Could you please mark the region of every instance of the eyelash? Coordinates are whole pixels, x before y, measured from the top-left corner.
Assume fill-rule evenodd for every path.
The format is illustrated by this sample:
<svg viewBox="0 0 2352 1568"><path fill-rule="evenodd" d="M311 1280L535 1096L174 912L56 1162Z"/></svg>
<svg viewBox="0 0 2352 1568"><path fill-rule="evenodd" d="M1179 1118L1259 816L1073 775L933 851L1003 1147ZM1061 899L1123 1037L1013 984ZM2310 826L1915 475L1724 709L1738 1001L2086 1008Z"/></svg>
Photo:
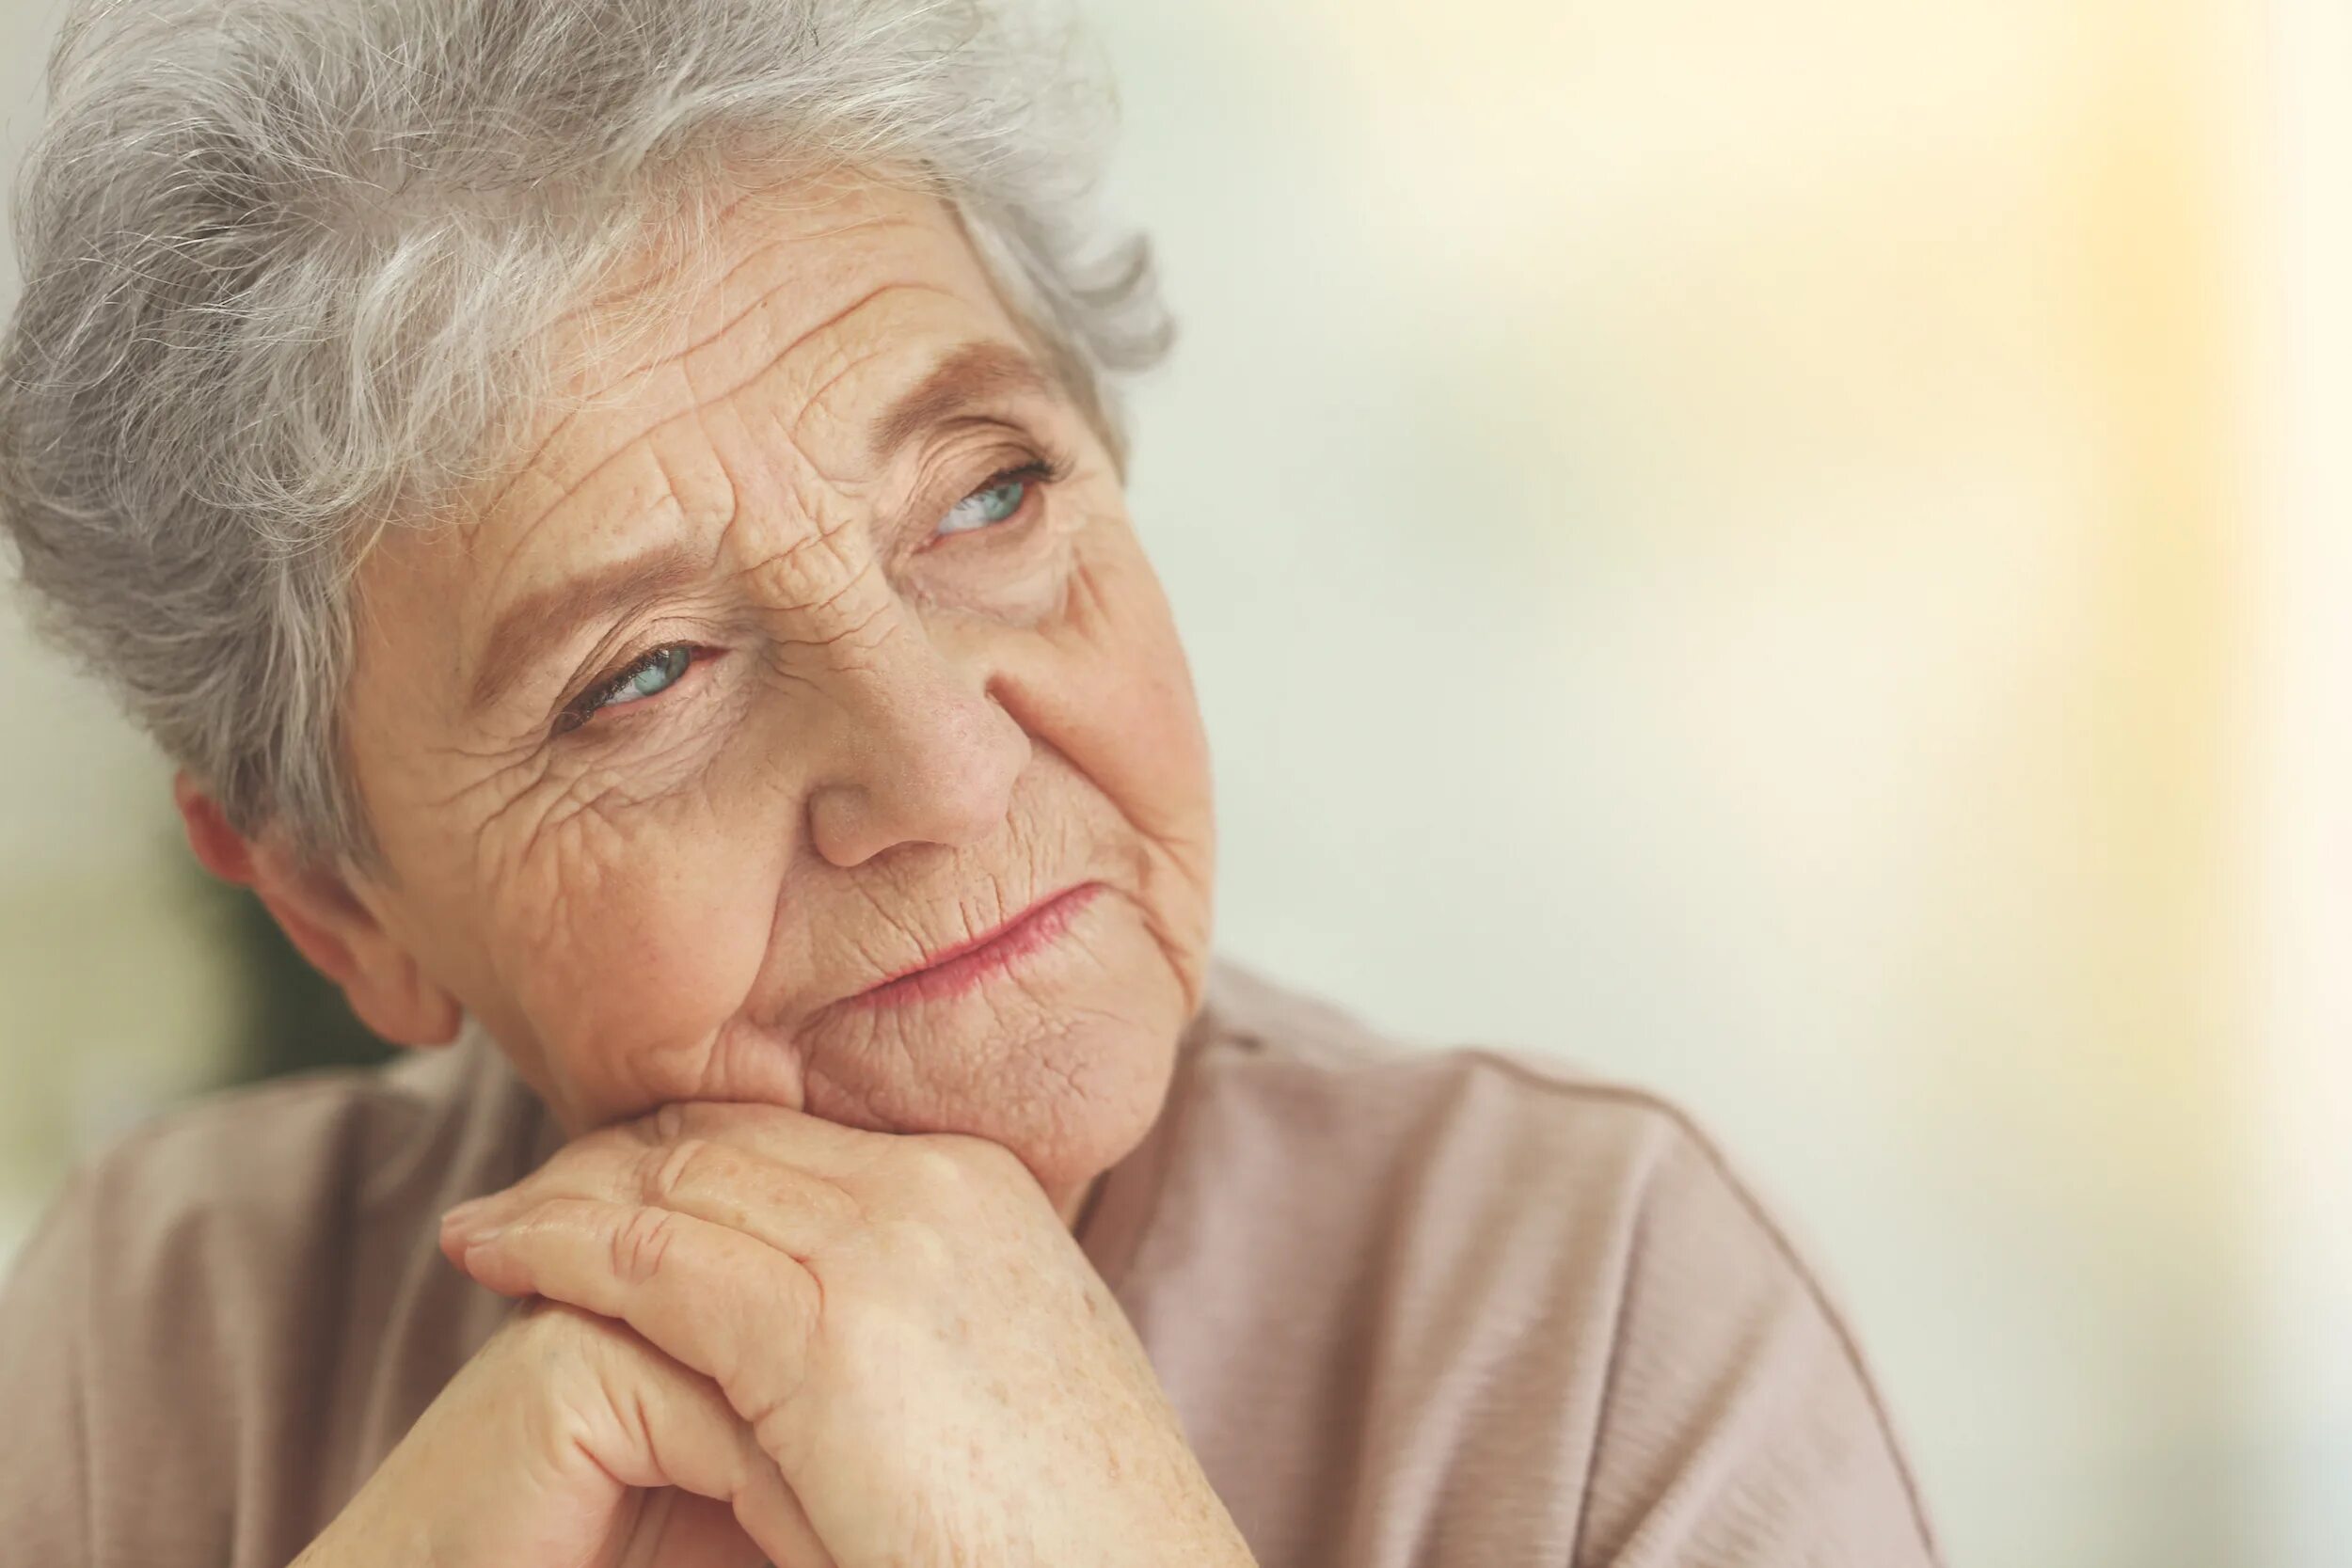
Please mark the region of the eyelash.
<svg viewBox="0 0 2352 1568"><path fill-rule="evenodd" d="M676 678L683 682L694 667L715 651L698 645L672 642L651 647L596 681L563 708L554 721L553 733L559 736L577 731L597 718L613 696L664 656L684 646L690 657L689 668ZM1069 461L1054 455L1041 455L993 473L959 499L957 504L999 486L1019 481L1042 488L1059 483L1070 475ZM990 527L1000 528L1013 522L1029 510L1030 496L1025 495L1020 511ZM674 689L675 686L643 701L651 702ZM945 538L934 538L930 544L943 543Z"/></svg>
<svg viewBox="0 0 2352 1568"><path fill-rule="evenodd" d="M988 491L1014 482L1021 482L1043 489L1057 484L1069 477L1070 467L1066 459L1049 455L1033 455L1027 461L997 471L965 493L954 504L958 505ZM988 532L1015 522L1029 510L1030 496L1025 495L1021 509L1013 515L983 529L966 531ZM958 535L935 536L923 546L930 547Z"/></svg>
<svg viewBox="0 0 2352 1568"><path fill-rule="evenodd" d="M609 674L595 681L558 714L553 730L558 736L579 729L596 718L614 695L643 673L653 666L666 655L682 648L689 654L688 668L676 677L682 682L713 650L691 643L669 642L645 650ZM675 685L658 695L665 695Z"/></svg>

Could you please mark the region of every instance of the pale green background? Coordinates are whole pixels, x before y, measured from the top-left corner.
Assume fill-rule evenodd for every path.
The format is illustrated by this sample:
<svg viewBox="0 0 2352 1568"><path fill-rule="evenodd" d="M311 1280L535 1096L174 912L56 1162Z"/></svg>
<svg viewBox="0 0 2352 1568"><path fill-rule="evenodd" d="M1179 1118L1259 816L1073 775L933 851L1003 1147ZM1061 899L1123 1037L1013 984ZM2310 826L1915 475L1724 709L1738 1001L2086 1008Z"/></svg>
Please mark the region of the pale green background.
<svg viewBox="0 0 2352 1568"><path fill-rule="evenodd" d="M2333 953L2352 957L2338 851L2349 669L2318 574L2341 566L2342 514L2303 507L2330 482L2328 357L2276 354L2340 328L2344 99L2342 8L2323 0L1101 0L1130 110L1121 201L1156 231L1185 334L1173 367L1140 390L1135 500L1192 647L1220 769L1223 946L1413 1037L1551 1050L1678 1095L1785 1206L1851 1306L1913 1444L1955 1562L2010 1568L2313 1568L2352 1560L2352 1314L2345 1085ZM0 1253L24 1229L68 1156L215 1069L230 1022L216 932L175 845L160 768L92 691L0 619ZM25 135L50 6L0 0L0 92L10 160Z"/></svg>

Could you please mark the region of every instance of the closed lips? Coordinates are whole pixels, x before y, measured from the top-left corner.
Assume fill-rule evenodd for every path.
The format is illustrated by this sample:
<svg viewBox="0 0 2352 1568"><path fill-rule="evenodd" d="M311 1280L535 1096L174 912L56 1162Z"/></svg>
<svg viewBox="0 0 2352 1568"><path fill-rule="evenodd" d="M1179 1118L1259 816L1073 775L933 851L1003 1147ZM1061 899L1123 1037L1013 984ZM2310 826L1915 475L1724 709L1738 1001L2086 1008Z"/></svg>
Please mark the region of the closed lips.
<svg viewBox="0 0 2352 1568"><path fill-rule="evenodd" d="M986 976L1050 944L1101 889L1101 884L1089 881L1043 899L1005 924L977 938L939 951L918 965L855 995L852 1003L876 1004L928 999L962 990Z"/></svg>

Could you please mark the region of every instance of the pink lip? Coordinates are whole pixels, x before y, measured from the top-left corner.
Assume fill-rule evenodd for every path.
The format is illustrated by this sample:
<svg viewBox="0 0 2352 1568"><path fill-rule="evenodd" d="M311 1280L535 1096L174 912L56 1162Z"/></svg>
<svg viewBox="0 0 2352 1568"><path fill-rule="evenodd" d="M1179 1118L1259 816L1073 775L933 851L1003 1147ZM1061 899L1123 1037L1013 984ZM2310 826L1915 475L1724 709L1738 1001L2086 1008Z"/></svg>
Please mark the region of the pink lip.
<svg viewBox="0 0 2352 1568"><path fill-rule="evenodd" d="M1101 883L1087 882L1039 902L1009 922L968 942L944 950L921 965L847 999L847 1006L859 1008L896 1006L956 996L974 989L985 978L1050 945L1101 889Z"/></svg>

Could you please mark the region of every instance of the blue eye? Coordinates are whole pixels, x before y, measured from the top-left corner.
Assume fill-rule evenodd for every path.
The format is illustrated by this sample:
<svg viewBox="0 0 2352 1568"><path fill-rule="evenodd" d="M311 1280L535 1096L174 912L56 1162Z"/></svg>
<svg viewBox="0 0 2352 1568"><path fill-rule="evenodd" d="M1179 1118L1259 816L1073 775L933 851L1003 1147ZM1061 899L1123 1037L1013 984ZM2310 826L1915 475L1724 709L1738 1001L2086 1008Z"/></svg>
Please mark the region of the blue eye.
<svg viewBox="0 0 2352 1568"><path fill-rule="evenodd" d="M642 700L658 694L680 679L691 663L691 648L681 644L655 650L601 689L591 705L591 711Z"/></svg>
<svg viewBox="0 0 2352 1568"><path fill-rule="evenodd" d="M934 532L943 535L977 530L1009 520L1022 510L1031 484L1044 476L1039 465L1000 474L952 508Z"/></svg>

